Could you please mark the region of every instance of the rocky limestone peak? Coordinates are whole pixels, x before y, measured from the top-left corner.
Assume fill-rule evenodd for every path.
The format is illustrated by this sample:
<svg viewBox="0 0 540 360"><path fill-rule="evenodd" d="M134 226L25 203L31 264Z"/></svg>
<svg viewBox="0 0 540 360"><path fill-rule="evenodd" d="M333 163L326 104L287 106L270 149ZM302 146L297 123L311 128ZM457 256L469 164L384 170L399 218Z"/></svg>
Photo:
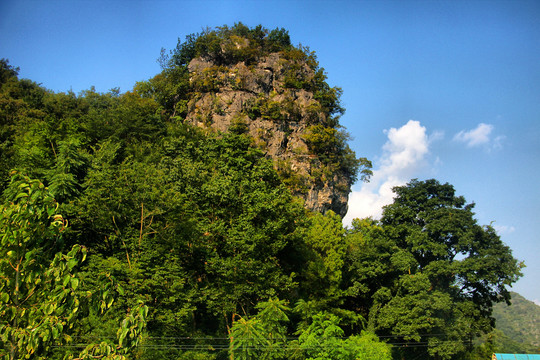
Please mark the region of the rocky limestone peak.
<svg viewBox="0 0 540 360"><path fill-rule="evenodd" d="M342 216L346 215L348 196L355 175L350 174L350 165L359 164L337 130L338 126L321 93L321 83L330 94L336 90L327 86L323 73L304 61L286 58L281 51L267 55L248 65L244 62L223 65L201 57L194 58L188 63L189 79L194 94L188 104L186 121L193 125L222 132L233 131L249 133L256 145L271 159L285 184L289 186L295 195L304 199L306 208L320 212L333 211ZM350 163L344 165L344 159Z"/></svg>

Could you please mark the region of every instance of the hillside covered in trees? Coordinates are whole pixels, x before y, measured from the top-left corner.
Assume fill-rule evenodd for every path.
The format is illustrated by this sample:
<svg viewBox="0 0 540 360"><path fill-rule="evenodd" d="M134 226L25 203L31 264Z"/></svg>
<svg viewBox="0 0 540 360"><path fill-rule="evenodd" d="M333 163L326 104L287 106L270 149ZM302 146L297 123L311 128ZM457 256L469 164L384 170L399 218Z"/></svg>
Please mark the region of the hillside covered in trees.
<svg viewBox="0 0 540 360"><path fill-rule="evenodd" d="M491 227L477 224L471 205L449 185L430 179L395 188L395 202L385 207L381 220L356 219L350 228L344 228L341 221L352 182L369 179L371 163L353 153L338 119L344 111L340 104L340 89L329 86L312 50L291 44L287 30L235 25L191 34L172 51L161 53L162 72L125 92L54 93L30 80L18 78L18 69L3 59L0 64L0 279L0 356L16 359L483 359L483 348L475 340L494 329L493 305L510 300L509 286L519 278L521 266Z"/></svg>
<svg viewBox="0 0 540 360"><path fill-rule="evenodd" d="M499 349L503 349L507 352L516 353L540 353L540 306L526 299L517 293L511 292L512 304L509 306L503 303L495 304L493 314L496 320L496 330L492 336L496 339L492 341Z"/></svg>

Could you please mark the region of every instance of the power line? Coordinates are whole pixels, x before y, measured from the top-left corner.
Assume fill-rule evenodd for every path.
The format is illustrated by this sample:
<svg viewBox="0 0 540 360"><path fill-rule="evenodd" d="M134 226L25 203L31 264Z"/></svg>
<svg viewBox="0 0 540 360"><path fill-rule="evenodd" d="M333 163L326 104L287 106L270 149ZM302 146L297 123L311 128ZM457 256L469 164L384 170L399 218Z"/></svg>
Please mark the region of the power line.
<svg viewBox="0 0 540 360"><path fill-rule="evenodd" d="M187 340L230 340L230 337L190 337L156 336L150 336L143 339L164 339ZM436 333L434 334L408 334L386 335L375 335L379 338L401 338L417 336L422 337L451 337L456 335L441 333ZM104 339L116 339L116 336L106 336L84 335L80 335L78 336L70 336L73 338L81 338ZM255 338L241 338L248 340L263 339L270 340L274 340L277 338L269 337L259 337ZM347 339L351 337L351 336L335 336L331 338L340 339ZM284 337L281 339L292 340L298 340L300 337ZM356 336L358 335L351 335Z"/></svg>
<svg viewBox="0 0 540 360"><path fill-rule="evenodd" d="M170 349L181 350L193 350L206 351L229 350L231 343L219 343L205 342L207 343L195 344L180 343L158 344L142 344L138 346L138 348L149 349L159 349L166 350ZM340 348L339 345L334 346L326 344L317 345L317 346L286 345L282 347L276 348L279 343L265 345L261 344L244 346L240 347L243 349L258 350L292 351L301 350L313 350L321 348L334 349ZM429 342L426 341L422 342L390 342L384 343L394 348L417 348L428 347L430 346ZM58 345L53 347L60 348L85 348L92 343L78 343L76 344L72 344ZM444 340L443 343L449 343L460 344L471 343L467 340ZM188 338L191 339L209 339L213 340L217 339L222 340L229 338ZM334 337L334 339L342 339L345 337ZM241 339L244 341L249 339ZM256 340L263 340L260 338Z"/></svg>

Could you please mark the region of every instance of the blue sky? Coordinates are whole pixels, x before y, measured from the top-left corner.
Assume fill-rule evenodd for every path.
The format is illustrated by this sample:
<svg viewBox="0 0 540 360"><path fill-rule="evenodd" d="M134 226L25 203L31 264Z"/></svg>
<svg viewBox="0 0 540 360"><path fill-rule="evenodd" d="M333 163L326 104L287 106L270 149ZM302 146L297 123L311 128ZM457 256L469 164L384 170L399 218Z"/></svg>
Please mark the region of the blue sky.
<svg viewBox="0 0 540 360"><path fill-rule="evenodd" d="M8 58L11 64L20 67L20 76L31 79L54 91L82 91L94 85L99 92L120 86L121 91L129 90L137 81L149 79L160 71L156 61L162 47L172 49L178 39L202 29L240 21L249 26L260 24L270 29L281 27L288 29L294 44L301 43L316 51L321 65L326 69L330 85L343 87L343 104L347 110L341 121L352 136L351 146L357 154L373 160L375 175L369 184L355 184L350 199L350 209L345 224L354 216L378 216L381 206L391 201L391 186L404 184L412 178L434 178L454 185L458 193L476 204L476 216L481 224L493 223L504 241L514 250L514 256L526 262L525 275L513 288L530 300L540 300L540 185L540 2L536 1L172 1L159 0L149 1L54 1L2 0L0 4L0 57Z"/></svg>

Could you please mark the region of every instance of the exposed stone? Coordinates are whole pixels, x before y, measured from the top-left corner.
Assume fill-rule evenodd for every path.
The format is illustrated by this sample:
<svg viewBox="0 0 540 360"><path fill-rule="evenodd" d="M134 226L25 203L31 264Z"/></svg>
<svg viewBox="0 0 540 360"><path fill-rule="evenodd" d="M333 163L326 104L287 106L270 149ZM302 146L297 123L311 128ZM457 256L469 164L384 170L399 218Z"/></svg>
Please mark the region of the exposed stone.
<svg viewBox="0 0 540 360"><path fill-rule="evenodd" d="M275 166L294 193L304 199L306 208L325 213L329 209L342 216L346 215L348 196L351 185L350 180L337 170L330 174L317 155L310 153L304 137L309 126L326 121L327 114L316 111L318 103L311 92L304 89L286 88L285 78L291 62L274 53L260 60L256 65L246 66L243 62L228 66L216 66L212 62L198 58L191 61L188 67L193 88L198 92L188 106L189 110L186 120L193 125L225 132L238 123L243 124L256 143L274 162ZM295 64L298 76L308 79L314 76L314 71L305 64ZM263 112L256 106L266 106Z"/></svg>

